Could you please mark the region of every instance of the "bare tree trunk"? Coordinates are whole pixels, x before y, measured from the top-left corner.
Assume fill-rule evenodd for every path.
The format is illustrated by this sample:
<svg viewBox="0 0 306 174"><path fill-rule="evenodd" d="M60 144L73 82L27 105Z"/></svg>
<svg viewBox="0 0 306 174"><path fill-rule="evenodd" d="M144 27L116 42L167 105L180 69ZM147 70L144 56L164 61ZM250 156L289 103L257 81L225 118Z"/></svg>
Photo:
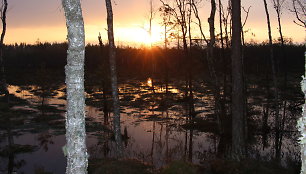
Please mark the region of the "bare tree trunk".
<svg viewBox="0 0 306 174"><path fill-rule="evenodd" d="M150 9L149 24L149 30L150 42L150 46L152 49L152 41L151 43L152 37L152 28L153 14L153 0L150 0Z"/></svg>
<svg viewBox="0 0 306 174"><path fill-rule="evenodd" d="M162 0L161 3L163 3L163 5L159 10L161 13L163 19L164 31L164 52L165 52L163 65L164 69L164 74L166 90L166 98L167 100L169 89L169 84L168 86L169 80L169 63L166 55L167 53L167 49L168 41L167 34L170 30L174 28L174 26L171 27L169 31L168 26L169 26L173 25L171 21L170 22L171 14L171 9L166 5L165 5Z"/></svg>
<svg viewBox="0 0 306 174"><path fill-rule="evenodd" d="M270 59L272 71L273 80L274 90L274 101L276 109L275 110L275 128L276 132L278 131L279 127L279 107L278 100L279 102L278 95L278 89L277 78L275 64L273 48L272 37L271 30L270 17L268 9L266 0L263 0L264 2L265 9L267 20L268 29L269 43Z"/></svg>
<svg viewBox="0 0 306 174"><path fill-rule="evenodd" d="M229 39L228 24L228 20L231 15L230 16L231 12L231 2L232 1L228 0L228 6L226 15L224 11L223 10L222 21L224 26L225 34L225 39L226 47L229 48L230 42L229 44L230 37ZM230 24L231 26L231 23Z"/></svg>
<svg viewBox="0 0 306 174"><path fill-rule="evenodd" d="M165 74L165 78L166 92L165 91L166 95L168 95L169 89L169 68L168 57L164 56L164 60ZM164 47L165 51L164 50L166 56L167 52L167 42L168 44L167 39L167 27L166 23L164 27L165 31L165 49Z"/></svg>
<svg viewBox="0 0 306 174"><path fill-rule="evenodd" d="M300 132L301 136L299 140L300 140L301 152L301 160L302 164L301 169L301 174L304 174L306 171L306 106L305 102L304 103L302 110L303 109L302 117L298 120L297 125L298 128ZM303 78L301 82L301 87L302 91L304 94L304 101L305 101L306 101L306 70L305 72ZM306 51L305 53L305 61L306 59ZM305 69L306 67L306 62L305 64Z"/></svg>
<svg viewBox="0 0 306 174"><path fill-rule="evenodd" d="M305 2L304 4L299 0L292 0L292 5L293 9L292 12L294 13L297 20L298 21L294 20L293 22L299 26L306 28L306 19L305 21L306 15L306 9L305 4L306 6Z"/></svg>
<svg viewBox="0 0 306 174"><path fill-rule="evenodd" d="M246 152L245 145L244 121L244 113L245 108L244 103L244 98L245 98L244 94L243 69L242 65L241 42L241 0L231 0L232 4L232 56L231 54L232 60L232 155L232 159L239 161L245 157Z"/></svg>
<svg viewBox="0 0 306 174"><path fill-rule="evenodd" d="M4 39L6 32L6 14L8 5L7 0L4 0L2 6L1 12L2 30L0 41L0 65L1 71L0 88L2 88L0 91L3 91L4 95L5 93L6 102L9 103L9 92L7 88L7 86L5 74L4 62L3 55Z"/></svg>
<svg viewBox="0 0 306 174"><path fill-rule="evenodd" d="M210 31L210 37L211 37L210 41L207 40L204 34L201 23L201 19L200 19L197 7L194 1L195 0L192 0L192 5L195 17L196 17L198 21L198 25L202 36L207 44L208 47L207 52L207 59L209 71L211 77L213 82L214 87L213 92L214 92L215 104L215 108L216 106L215 112L217 119L218 125L218 129L221 134L223 133L222 121L220 113L221 108L220 99L220 87L219 82L215 68L214 57L213 47L215 44L215 39L214 20L216 8L215 2L216 1L212 0L211 4L212 2L211 14L208 20L209 21Z"/></svg>
<svg viewBox="0 0 306 174"><path fill-rule="evenodd" d="M286 89L287 85L287 61L285 48L283 35L282 31L281 20L281 13L282 7L284 3L285 0L273 0L274 9L275 9L277 16L278 25L278 29L280 37L281 44L282 50L281 48L282 54L283 64L281 64L281 66L283 69L285 78L284 79L284 86Z"/></svg>
<svg viewBox="0 0 306 174"><path fill-rule="evenodd" d="M2 90L5 95L5 99L7 103L8 108L9 106L9 92L7 88L6 78L5 75L5 71L3 55L4 39L6 32L6 14L8 5L7 0L3 0L2 2L1 17L2 27L2 31L0 41L0 69L1 67L0 76L0 93ZM12 131L12 125L10 116L11 115L7 116L7 123L6 121L7 129L7 133L8 151L8 161L7 170L8 174L12 174L13 173L14 165L15 165L14 161L15 157L14 150L14 139Z"/></svg>
<svg viewBox="0 0 306 174"><path fill-rule="evenodd" d="M123 147L121 134L120 119L120 108L118 92L117 78L116 65L116 56L114 39L113 26L113 14L111 0L105 0L107 13L108 34L109 48L109 60L110 66L111 84L113 100L113 109L114 117L113 121L114 125L114 132L117 151L117 157L120 158L123 156Z"/></svg>
<svg viewBox="0 0 306 174"><path fill-rule="evenodd" d="M216 4L215 0L211 0L211 11L210 16L208 19L210 36L210 40L208 44L208 58L210 66L212 66L213 76L215 83L214 89L215 103L215 108L218 121L220 135L224 133L223 122L221 111L222 109L220 97L220 85L218 76L216 72L215 57L214 51L215 43L215 18L216 8Z"/></svg>
<svg viewBox="0 0 306 174"><path fill-rule="evenodd" d="M241 31L242 45L241 53L242 65L242 74L244 85L243 90L244 88L244 94L247 94L247 87L245 82L247 81L245 74L244 65L244 59L245 59L244 55L245 49L244 32L244 27L247 21L249 14L251 6L249 6L249 7L246 11L244 7L242 7L242 8L246 14L245 20L244 21L241 27ZM248 99L246 95L244 98L244 123L245 131L244 129L245 139L247 139L248 131L247 114L246 116L247 110L247 103Z"/></svg>
<svg viewBox="0 0 306 174"><path fill-rule="evenodd" d="M155 79L154 77L156 69L155 61L154 57L153 52L152 50L149 50L150 54L151 68L151 81L153 93L155 94ZM150 47L151 49L153 45L152 44L152 24L154 15L153 4L153 0L150 0L150 9L149 13L150 11L149 22L149 31L150 43Z"/></svg>
<svg viewBox="0 0 306 174"><path fill-rule="evenodd" d="M185 57L187 55L188 49L186 37L187 33L187 27L186 14L187 10L186 12L187 3L185 1L187 0L176 0L176 4L179 10L180 18L179 18L178 14L176 17L178 20L181 27L183 43L183 49L185 53ZM185 58L186 60L186 57Z"/></svg>
<svg viewBox="0 0 306 174"><path fill-rule="evenodd" d="M193 57L191 49L192 47L192 43L191 26L192 7L192 3L191 0L189 0L189 7L187 16L188 18L188 24L189 42L189 49L188 53L189 61L187 60L185 60L189 62L187 62L188 70L187 68L188 79L188 83L189 95L188 99L189 111L189 117L191 118L195 116L194 114L195 112L193 94L193 82L192 84L193 78L193 68L192 70L193 62Z"/></svg>
<svg viewBox="0 0 306 174"><path fill-rule="evenodd" d="M287 65L284 45L285 44L284 41L282 30L281 21L280 12L281 14L280 10L280 9L275 11L277 11L277 12L278 28L280 36L281 45L282 49L280 50L282 50L282 54L284 62L283 61L283 66L280 66L284 68L285 77L284 81L285 79L285 86L286 88L287 74Z"/></svg>
<svg viewBox="0 0 306 174"><path fill-rule="evenodd" d="M277 11L276 9L277 14L278 26L278 28L280 36L281 44L284 45L284 41L282 31L281 20L280 13L280 9L278 9Z"/></svg>
<svg viewBox="0 0 306 174"><path fill-rule="evenodd" d="M191 51L192 43L191 27L191 24L192 20L191 22L192 8L192 0L189 0L188 5L189 3L189 7L187 15L188 19L187 23L188 21L188 30L189 36L188 34L189 38L189 52Z"/></svg>
<svg viewBox="0 0 306 174"><path fill-rule="evenodd" d="M222 55L224 58L224 43L223 38L224 40L223 35L222 18L222 7L223 9L221 0L217 1L219 2L219 20L220 34L220 38L222 51Z"/></svg>
<svg viewBox="0 0 306 174"><path fill-rule="evenodd" d="M85 36L81 5L80 0L62 0L62 4L65 12L66 20L66 24L68 32L68 42L69 44L67 54L67 64L65 68L66 77L67 95L67 103L66 126L66 141L67 163L66 174L87 174L88 158L86 146L85 116L85 112L84 77L84 68L85 46Z"/></svg>
<svg viewBox="0 0 306 174"><path fill-rule="evenodd" d="M227 114L226 111L226 99L228 94L227 82L227 75L228 75L227 71L228 67L227 62L228 62L226 56L225 58L225 53L224 46L225 48L224 42L222 22L222 18L223 8L221 0L219 0L219 22L220 32L221 50L221 54L223 66L223 97L221 101L221 114L223 114L225 116Z"/></svg>
<svg viewBox="0 0 306 174"><path fill-rule="evenodd" d="M109 124L108 120L109 118L108 101L107 102L108 96L108 87L107 89L108 83L108 79L109 75L108 70L109 64L106 56L106 58L103 57L103 49L104 47L100 33L99 34L98 38L100 49L100 50L102 57L102 82L103 100L103 107L104 121L104 125L108 125Z"/></svg>
<svg viewBox="0 0 306 174"><path fill-rule="evenodd" d="M214 47L215 43L215 32L214 23L215 19L216 5L215 0L211 0L211 10L210 17L208 19L210 34L210 46L213 47Z"/></svg>

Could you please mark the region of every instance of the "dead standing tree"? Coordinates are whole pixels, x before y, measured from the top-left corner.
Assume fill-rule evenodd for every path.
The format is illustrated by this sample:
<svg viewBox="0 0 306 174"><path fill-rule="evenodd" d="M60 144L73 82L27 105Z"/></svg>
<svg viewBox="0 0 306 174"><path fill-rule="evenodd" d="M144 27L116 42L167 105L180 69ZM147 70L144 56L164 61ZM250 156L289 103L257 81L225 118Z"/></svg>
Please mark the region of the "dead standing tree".
<svg viewBox="0 0 306 174"><path fill-rule="evenodd" d="M190 0L175 0L174 5L175 3L174 7L172 7L168 4L161 0L160 0L165 8L169 9L173 15L176 20L176 22L180 28L181 29L183 44L183 50L184 54L182 62L185 66L185 78L186 82L185 95L186 100L188 97L190 102L189 101L190 106L189 115L190 116L194 115L194 113L192 101L192 83L191 68L192 60L188 60L189 54L188 46L187 42L188 24L188 12L189 8L191 8L190 4L191 4Z"/></svg>
<svg viewBox="0 0 306 174"><path fill-rule="evenodd" d="M223 11L223 6L221 0L218 0L219 14L219 21L220 35L220 39L222 51L222 56L224 60L224 43L223 32L222 19L223 13L222 15Z"/></svg>
<svg viewBox="0 0 306 174"><path fill-rule="evenodd" d="M159 8L159 12L161 13L162 20L163 18L162 24L164 27L164 47L166 55L167 53L167 47L169 42L168 41L168 33L175 27L175 23L172 22L171 18L173 15L171 9L169 9L169 7L163 5L163 6ZM164 58L164 62L163 64L164 66L166 91L166 94L168 94L169 88L168 90L169 76L169 63L167 58L165 54Z"/></svg>
<svg viewBox="0 0 306 174"><path fill-rule="evenodd" d="M232 151L231 158L235 160L239 161L245 158L246 153L245 144L245 134L244 130L245 118L244 120L245 113L245 109L244 105L245 99L244 90L243 71L241 47L241 0L231 0L232 10L232 52L231 56L232 62Z"/></svg>
<svg viewBox="0 0 306 174"><path fill-rule="evenodd" d="M281 16L282 10L285 0L272 0L274 9L275 9L277 16L278 25L278 29L279 31L281 44L284 45L284 40L282 31L281 20Z"/></svg>
<svg viewBox="0 0 306 174"><path fill-rule="evenodd" d="M304 0L304 4L301 0L292 0L292 8L294 9L290 10L294 13L297 20L298 21L294 20L293 22L298 25L302 27L306 28L306 4Z"/></svg>
<svg viewBox="0 0 306 174"><path fill-rule="evenodd" d="M187 0L175 0L175 7L172 7L168 4L161 0L160 0L165 8L166 8L171 11L171 15L172 13L174 17L176 21L176 22L180 28L182 33L183 47L183 49L186 56L188 51L187 38L187 34L188 30L187 25L187 4L188 6ZM186 60L186 57L185 58Z"/></svg>
<svg viewBox="0 0 306 174"><path fill-rule="evenodd" d="M228 7L227 7L225 12L223 6L223 4L221 9L222 11L222 21L224 28L224 32L225 36L224 36L226 47L228 48L230 47L231 33L231 7L232 9L231 5L231 1L229 0L228 1Z"/></svg>
<svg viewBox="0 0 306 174"><path fill-rule="evenodd" d="M190 117L194 117L195 115L194 101L193 92L193 70L192 65L193 67L193 62L192 47L192 36L191 27L192 19L191 21L192 15L192 5L191 0L190 0L187 2L188 6L186 14L188 27L189 46L188 55L189 60L186 59L187 63L187 69L186 67L187 73L188 78L187 76L189 94L188 101L188 113Z"/></svg>
<svg viewBox="0 0 306 174"><path fill-rule="evenodd" d="M278 25L278 29L280 37L280 40L282 49L282 57L283 63L281 67L283 68L284 74L284 86L286 89L287 83L287 61L285 47L285 43L282 31L281 18L282 11L285 1L286 0L272 0L274 9L275 9L277 16Z"/></svg>
<svg viewBox="0 0 306 174"><path fill-rule="evenodd" d="M277 132L279 128L279 126L278 128L279 122L279 92L278 80L276 70L276 65L274 55L272 37L271 26L270 21L270 17L266 0L263 0L264 4L267 21L268 30L269 44L269 48L270 56L269 54L272 71L272 74L274 90L273 89L274 95L275 113L275 128ZM275 143L276 145L280 143Z"/></svg>
<svg viewBox="0 0 306 174"><path fill-rule="evenodd" d="M7 103L7 107L9 107L9 102L10 104L9 97L9 92L7 86L5 74L5 68L3 55L4 43L4 39L6 32L6 17L7 9L8 5L7 0L3 0L1 6L0 14L2 25L2 31L0 41L0 90L0 94L2 91L5 95L5 102ZM12 127L13 126L11 116L13 115L8 115L4 114L7 116L5 116L7 136L8 150L7 148L8 158L9 156L7 171L9 174L13 173L14 165L15 165L14 161L15 157L14 152L14 140L13 136Z"/></svg>
<svg viewBox="0 0 306 174"><path fill-rule="evenodd" d="M213 88L215 100L215 112L217 119L219 132L222 134L224 132L222 124L221 111L220 95L220 86L219 81L216 70L215 59L214 51L213 51L215 44L215 33L214 24L216 8L215 0L211 0L211 11L210 16L208 19L210 31L210 40L206 39L204 32L202 28L202 24L201 20L199 16L198 10L196 2L193 0L191 2L194 15L198 22L198 26L202 37L206 43L208 48L207 49L207 59L210 76L213 82Z"/></svg>
<svg viewBox="0 0 306 174"><path fill-rule="evenodd" d="M109 62L107 58L108 57L103 57L104 46L102 40L101 34L99 32L98 38L100 49L100 50L102 57L102 61L101 70L99 71L99 75L101 72L102 78L102 82L103 100L103 106L104 120L104 124L107 125L109 124L109 114L108 101L108 96L109 88L108 90L109 80Z"/></svg>
<svg viewBox="0 0 306 174"><path fill-rule="evenodd" d="M151 49L152 47L152 41L151 43L152 39L152 25L154 14L153 4L153 0L150 0L150 9L149 14L150 12L149 17L149 30L150 44Z"/></svg>
<svg viewBox="0 0 306 174"><path fill-rule="evenodd" d="M149 51L150 55L151 67L151 84L154 95L155 93L155 86L154 88L155 82L155 78L154 80L156 68L156 64L153 53L152 46L153 46L152 43L152 28L153 20L155 13L155 11L153 7L153 0L150 0L149 2L150 7L149 14L149 30L148 30L150 42L150 49Z"/></svg>
<svg viewBox="0 0 306 174"><path fill-rule="evenodd" d="M283 84L283 89L282 95L279 96L282 97L283 102L281 108L282 106L282 116L278 118L277 116L275 119L275 158L279 160L280 160L281 154L281 150L284 126L287 115L286 113L287 109L287 96L285 92L287 91L287 57L286 52L285 43L282 31L281 20L281 16L283 8L285 4L285 0L272 0L274 8L277 14L278 28L279 33L280 37L282 57L281 58L283 61L281 65L280 66L282 70L284 75Z"/></svg>
<svg viewBox="0 0 306 174"><path fill-rule="evenodd" d="M66 139L67 143L64 149L66 153L67 157L67 163L66 174L87 174L88 158L86 146L85 115L85 106L84 83L84 68L85 46L85 38L84 25L80 0L62 0L62 4L65 12L67 31L68 29L68 43L67 60L67 64L65 68L66 77L67 103L66 126Z"/></svg>
<svg viewBox="0 0 306 174"><path fill-rule="evenodd" d="M109 48L109 58L110 70L111 82L111 86L113 101L113 121L114 131L115 141L116 145L117 157L120 158L123 156L123 147L121 134L120 115L120 108L118 90L117 78L116 65L116 55L114 39L113 24L113 14L111 0L105 0L107 13L108 36Z"/></svg>
<svg viewBox="0 0 306 174"><path fill-rule="evenodd" d="M4 39L6 32L6 14L8 5L7 0L3 0L2 3L0 14L2 25L2 31L0 41L0 66L1 70L0 72L1 76L0 83L0 92L2 92L5 94L6 102L9 103L9 92L7 88L7 86L5 74L4 60L3 55Z"/></svg>

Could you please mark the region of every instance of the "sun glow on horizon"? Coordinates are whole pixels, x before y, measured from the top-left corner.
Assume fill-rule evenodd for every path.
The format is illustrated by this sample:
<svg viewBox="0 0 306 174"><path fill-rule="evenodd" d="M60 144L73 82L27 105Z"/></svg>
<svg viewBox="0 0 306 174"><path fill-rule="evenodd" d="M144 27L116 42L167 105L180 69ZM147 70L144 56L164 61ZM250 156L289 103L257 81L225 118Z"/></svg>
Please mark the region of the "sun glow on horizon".
<svg viewBox="0 0 306 174"><path fill-rule="evenodd" d="M126 46L145 47L150 48L150 46L163 46L164 42L164 34L163 27L157 24L154 24L152 30L152 36L150 37L148 30L148 26L143 27L139 24L131 24L131 26L125 26L123 27L118 24L114 26L114 33L115 41L117 46ZM65 42L67 35L67 29L63 26L55 26L51 27L47 26L41 26L39 27L30 27L8 28L6 35L4 40L5 44L26 43L31 44L35 44L38 40L42 42L51 42L49 43L58 42ZM98 39L97 39L99 32L101 33L103 42L105 45L108 40L106 27L102 27L107 24L96 24L94 23L85 25L85 39L86 43L94 44L98 44ZM256 26L252 26L252 30L246 33L245 32L245 36L246 42L253 42L259 43L263 41L267 40L267 31L261 28L265 27L258 24ZM295 24L287 24L283 30L286 38L293 38L293 43L305 43L306 39L304 34L304 38L299 31L300 28L296 28ZM278 36L278 31L275 27L272 31L272 37L276 39ZM193 37L195 38L199 36L199 32L196 27L193 32ZM209 35L209 32L204 34ZM293 34L288 36L288 33ZM218 30L215 31L218 33Z"/></svg>
<svg viewBox="0 0 306 174"><path fill-rule="evenodd" d="M161 30L157 27L153 27L151 37L148 31L143 28L139 27L131 27L129 28L119 28L117 29L117 33L115 33L115 37L121 40L123 40L129 42L135 43L139 45L143 45L149 47L152 45L155 45L163 41L162 34L162 30Z"/></svg>

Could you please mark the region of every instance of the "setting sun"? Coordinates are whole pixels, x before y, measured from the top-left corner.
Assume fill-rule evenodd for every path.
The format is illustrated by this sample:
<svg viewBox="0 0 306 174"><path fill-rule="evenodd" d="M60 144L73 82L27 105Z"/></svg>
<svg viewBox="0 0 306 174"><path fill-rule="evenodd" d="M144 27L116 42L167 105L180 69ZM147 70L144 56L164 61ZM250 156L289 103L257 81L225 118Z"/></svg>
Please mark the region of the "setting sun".
<svg viewBox="0 0 306 174"><path fill-rule="evenodd" d="M162 37L162 30L158 27L153 27L152 32L152 37L146 29L139 27L133 27L129 28L122 28L118 29L117 36L117 37L129 42L141 45L150 46L152 43L152 45L162 42L163 38Z"/></svg>

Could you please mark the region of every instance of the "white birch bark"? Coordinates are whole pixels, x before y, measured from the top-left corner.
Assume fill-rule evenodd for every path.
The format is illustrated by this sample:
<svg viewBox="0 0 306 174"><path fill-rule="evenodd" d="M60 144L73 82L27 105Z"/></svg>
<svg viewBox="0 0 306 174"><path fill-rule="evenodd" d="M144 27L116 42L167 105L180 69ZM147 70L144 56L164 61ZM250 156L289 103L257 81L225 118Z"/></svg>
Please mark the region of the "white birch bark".
<svg viewBox="0 0 306 174"><path fill-rule="evenodd" d="M66 131L66 140L67 142L66 147L67 163L66 174L86 174L87 172L88 160L85 137L86 139L85 122L85 114L84 110L85 106L84 83L84 67L85 45L85 40L84 25L80 0L62 0L62 4L65 12L66 20L66 24L68 32L68 40L67 63L65 70L66 75L67 97Z"/></svg>
<svg viewBox="0 0 306 174"><path fill-rule="evenodd" d="M301 134L300 140L301 152L301 160L302 164L301 169L301 174L305 174L306 172L306 106L305 102L306 96L306 79L305 74L306 76L306 70L303 77L302 75L301 87L304 94L304 104L302 108L303 112L302 111L302 116L298 121L297 125L299 130ZM306 51L305 53L305 61L306 59ZM306 62L305 64L305 69L306 67Z"/></svg>

